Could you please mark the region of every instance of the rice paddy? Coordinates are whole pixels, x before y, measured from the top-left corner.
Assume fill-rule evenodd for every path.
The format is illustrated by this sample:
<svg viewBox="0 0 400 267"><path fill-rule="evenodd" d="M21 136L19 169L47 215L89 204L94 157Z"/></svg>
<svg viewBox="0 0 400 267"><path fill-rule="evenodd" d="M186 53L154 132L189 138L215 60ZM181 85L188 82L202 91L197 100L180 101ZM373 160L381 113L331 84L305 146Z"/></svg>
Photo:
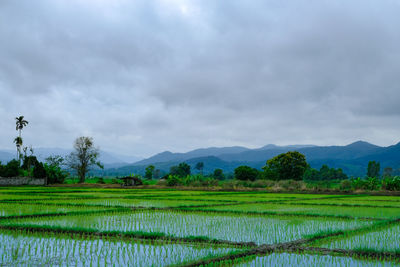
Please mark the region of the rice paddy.
<svg viewBox="0 0 400 267"><path fill-rule="evenodd" d="M52 265L67 266L279 266L400 266L400 197L393 196L286 194L259 192L221 192L139 189L63 188L39 187L0 187L0 266Z"/></svg>

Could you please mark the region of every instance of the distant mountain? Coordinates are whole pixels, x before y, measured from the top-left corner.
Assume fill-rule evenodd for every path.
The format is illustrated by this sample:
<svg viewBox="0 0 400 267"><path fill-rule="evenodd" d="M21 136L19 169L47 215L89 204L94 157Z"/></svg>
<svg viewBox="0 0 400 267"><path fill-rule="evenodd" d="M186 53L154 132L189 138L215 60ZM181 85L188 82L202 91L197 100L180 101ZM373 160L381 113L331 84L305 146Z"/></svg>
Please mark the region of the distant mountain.
<svg viewBox="0 0 400 267"><path fill-rule="evenodd" d="M179 164L181 161L190 164L195 173L194 167L197 162L204 162L204 173L210 173L216 168L220 168L227 172L232 172L237 166L246 165L260 169L265 164L267 160L282 153L295 150L305 155L308 163L314 168L320 168L324 163L331 167L342 168L344 172L351 176L361 176L365 175L367 166L370 160L375 160L381 162L381 169L388 166L396 169L400 169L400 144L387 147L381 147L362 141L358 141L351 144L343 146L323 146L305 145L277 146L272 144L256 149L251 149L242 147L222 148L210 148L193 150L186 153L174 153L166 151L144 160L119 168L115 168L109 171L122 175L132 173L138 173L143 174L146 166L152 163L157 168L168 173L170 167Z"/></svg>
<svg viewBox="0 0 400 267"><path fill-rule="evenodd" d="M139 165L152 164L160 162L177 161L182 161L198 157L217 156L228 153L238 153L249 150L251 149L243 147L237 146L232 147L220 147L222 148L215 147L203 148L190 151L186 153L174 153L167 151L157 154L147 159L142 160L135 163L135 165Z"/></svg>
<svg viewBox="0 0 400 267"><path fill-rule="evenodd" d="M243 158L252 161L251 158L256 158L253 160L260 160L258 156L253 156L253 154L257 154L264 158L266 157L262 155L274 155L278 152L285 151L289 151L295 148L312 147L312 145L302 145L282 146L278 146L271 144L259 148L253 149L239 146L227 147L215 147L203 148L194 150L184 153L174 153L167 151L157 154L147 159L142 160L135 163L135 165L153 164L155 163L173 161L184 161L189 160L194 158L203 157L214 156L227 161L243 160Z"/></svg>

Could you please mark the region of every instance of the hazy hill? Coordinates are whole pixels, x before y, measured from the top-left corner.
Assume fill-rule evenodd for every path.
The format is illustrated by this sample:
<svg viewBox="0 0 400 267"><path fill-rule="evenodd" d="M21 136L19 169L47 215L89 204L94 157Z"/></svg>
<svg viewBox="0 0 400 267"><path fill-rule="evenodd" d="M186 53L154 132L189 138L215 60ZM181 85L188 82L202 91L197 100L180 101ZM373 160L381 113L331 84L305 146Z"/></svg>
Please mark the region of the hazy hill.
<svg viewBox="0 0 400 267"><path fill-rule="evenodd" d="M395 168L400 168L400 143L396 145L387 147L381 147L362 141L358 141L345 146L319 146L305 145L283 146L269 145L256 149L250 149L242 147L197 149L186 153L178 153L164 152L131 165L125 166L121 168L116 168L104 171L107 173L108 171L122 175L133 173L139 173L143 174L146 166L152 164L163 171L168 172L170 167L186 161L193 169L197 162L204 162L204 173L210 173L216 168L220 168L227 172L232 172L237 166L246 165L260 169L265 163L269 159L281 153L294 150L304 154L312 167L319 168L324 164L337 168L342 168L348 175L359 176L365 175L367 166L370 160L375 160L381 162L381 169L388 166Z"/></svg>

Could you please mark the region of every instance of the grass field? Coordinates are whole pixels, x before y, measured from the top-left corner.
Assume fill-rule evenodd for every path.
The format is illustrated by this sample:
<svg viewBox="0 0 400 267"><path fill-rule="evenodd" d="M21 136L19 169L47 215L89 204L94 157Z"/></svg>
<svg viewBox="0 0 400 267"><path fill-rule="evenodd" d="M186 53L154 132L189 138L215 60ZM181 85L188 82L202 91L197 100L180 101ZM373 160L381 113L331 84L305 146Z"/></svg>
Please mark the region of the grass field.
<svg viewBox="0 0 400 267"><path fill-rule="evenodd" d="M285 194L258 192L220 192L137 189L30 187L2 187L0 191L0 266L52 265L73 266L301 266L400 266L400 197L387 196L303 194Z"/></svg>

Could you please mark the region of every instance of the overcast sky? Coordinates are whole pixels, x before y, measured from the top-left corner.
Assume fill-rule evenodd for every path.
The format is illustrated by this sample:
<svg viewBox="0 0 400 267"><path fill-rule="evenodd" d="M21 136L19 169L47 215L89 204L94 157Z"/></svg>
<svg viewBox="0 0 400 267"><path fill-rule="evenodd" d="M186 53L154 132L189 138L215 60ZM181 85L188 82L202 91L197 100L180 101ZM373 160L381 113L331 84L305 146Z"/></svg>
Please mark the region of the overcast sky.
<svg viewBox="0 0 400 267"><path fill-rule="evenodd" d="M14 117L23 114L30 124L23 130L24 144L39 147L71 148L75 138L82 135L93 136L96 144L105 150L131 155L148 156L166 150L184 152L198 147L239 145L256 148L267 144L291 144L344 145L360 139L380 145L392 145L400 140L400 1L391 0L330 0L277 0L209 1L151 0L0 0L0 149L14 149L13 140L16 135Z"/></svg>

